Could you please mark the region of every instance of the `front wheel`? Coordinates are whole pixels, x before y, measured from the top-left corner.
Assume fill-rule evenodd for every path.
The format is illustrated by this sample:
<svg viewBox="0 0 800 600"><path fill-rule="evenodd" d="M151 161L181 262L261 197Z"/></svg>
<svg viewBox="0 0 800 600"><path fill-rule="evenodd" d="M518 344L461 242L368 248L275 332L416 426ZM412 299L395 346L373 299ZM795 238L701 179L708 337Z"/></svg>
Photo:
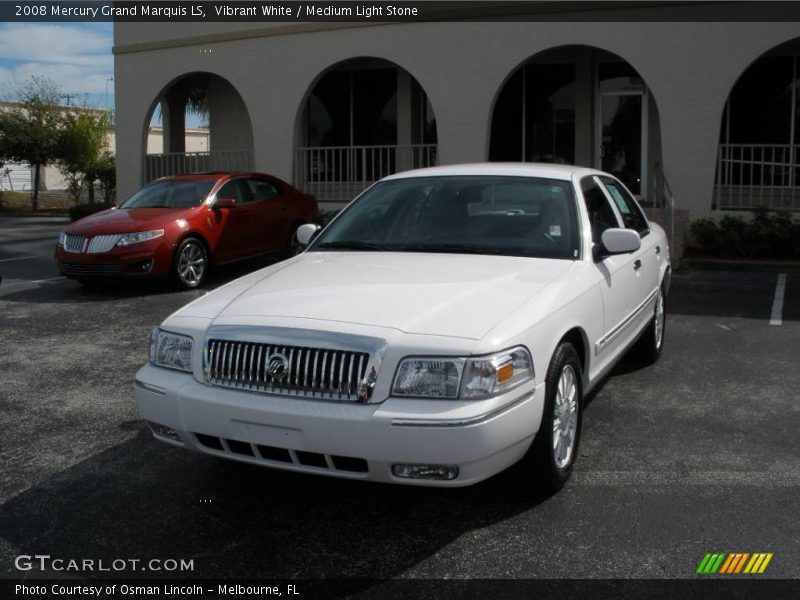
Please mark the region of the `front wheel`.
<svg viewBox="0 0 800 600"><path fill-rule="evenodd" d="M545 402L543 415L539 430L522 464L525 469L532 472L537 488L551 494L563 487L570 475L577 455L581 429L583 401L582 392L580 359L574 347L569 342L563 342L557 348L550 362L545 381Z"/></svg>
<svg viewBox="0 0 800 600"><path fill-rule="evenodd" d="M204 281L208 268L208 254L202 243L197 238L186 238L179 246L175 254L173 273L175 279L180 286L187 289L192 289L197 287Z"/></svg>

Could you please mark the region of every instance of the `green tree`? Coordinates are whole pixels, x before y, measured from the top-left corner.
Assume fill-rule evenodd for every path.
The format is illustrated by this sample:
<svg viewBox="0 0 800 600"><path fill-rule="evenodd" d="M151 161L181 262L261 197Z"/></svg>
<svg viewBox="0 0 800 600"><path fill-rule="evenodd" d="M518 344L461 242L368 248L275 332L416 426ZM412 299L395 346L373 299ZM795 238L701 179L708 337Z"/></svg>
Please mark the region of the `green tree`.
<svg viewBox="0 0 800 600"><path fill-rule="evenodd" d="M57 105L61 90L55 83L44 77L33 76L24 82L18 85L12 98L19 103L6 111L0 113L0 159L29 162L33 170L34 179L31 199L33 210L37 210L41 168L54 161L57 157L58 134L63 120L63 110Z"/></svg>
<svg viewBox="0 0 800 600"><path fill-rule="evenodd" d="M114 199L116 191L116 171L115 156L111 153L105 150L96 165L97 180L98 180L104 203L108 205L112 203Z"/></svg>
<svg viewBox="0 0 800 600"><path fill-rule="evenodd" d="M58 135L57 152L59 168L67 180L69 189L75 201L79 200L81 189L87 187L90 203L94 203L94 187L98 177L98 170L101 166L106 137L111 125L108 114L84 109L82 110L65 112L63 125Z"/></svg>

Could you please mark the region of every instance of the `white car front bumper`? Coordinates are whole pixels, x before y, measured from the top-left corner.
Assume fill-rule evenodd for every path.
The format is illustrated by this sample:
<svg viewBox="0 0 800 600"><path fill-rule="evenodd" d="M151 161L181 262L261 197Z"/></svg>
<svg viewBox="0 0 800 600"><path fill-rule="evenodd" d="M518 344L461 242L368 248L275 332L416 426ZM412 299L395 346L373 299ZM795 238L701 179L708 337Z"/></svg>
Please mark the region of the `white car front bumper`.
<svg viewBox="0 0 800 600"><path fill-rule="evenodd" d="M540 424L545 383L529 384L494 399L469 403L440 400L417 400L390 398L382 402L367 404L309 400L228 389L199 383L192 374L163 369L148 364L137 373L135 383L135 398L142 417L151 423L156 439L197 451L254 464L317 474L395 483L442 486L466 486L490 477L516 462L525 454ZM400 478L393 474L392 466L399 464L456 466L459 475L450 480Z"/></svg>

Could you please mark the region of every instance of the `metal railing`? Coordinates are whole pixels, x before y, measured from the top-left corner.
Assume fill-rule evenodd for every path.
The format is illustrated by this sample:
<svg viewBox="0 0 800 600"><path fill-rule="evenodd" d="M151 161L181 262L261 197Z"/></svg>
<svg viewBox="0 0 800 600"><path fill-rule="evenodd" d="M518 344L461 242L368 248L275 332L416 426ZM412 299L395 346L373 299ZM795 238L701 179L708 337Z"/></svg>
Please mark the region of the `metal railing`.
<svg viewBox="0 0 800 600"><path fill-rule="evenodd" d="M306 192L312 194L321 202L347 202L375 181L385 176L410 169L427 167L437 165L437 144L419 144L402 146L393 145L373 146L303 147L296 149L295 178L295 186Z"/></svg>
<svg viewBox="0 0 800 600"><path fill-rule="evenodd" d="M253 152L248 150L230 150L224 151L178 153L146 154L144 162L144 181L149 182L161 177L201 172L220 171L253 171Z"/></svg>
<svg viewBox="0 0 800 600"><path fill-rule="evenodd" d="M666 231L669 241L671 257L676 258L678 250L675 244L675 201L671 188L660 163L656 163L654 168L653 191L653 206L662 210L663 219L666 226Z"/></svg>
<svg viewBox="0 0 800 600"><path fill-rule="evenodd" d="M720 144L718 152L717 165L712 207L716 209L729 210L748 210L761 206L774 210L800 210L800 172L798 162L800 155L800 146L787 144L771 145L745 144Z"/></svg>

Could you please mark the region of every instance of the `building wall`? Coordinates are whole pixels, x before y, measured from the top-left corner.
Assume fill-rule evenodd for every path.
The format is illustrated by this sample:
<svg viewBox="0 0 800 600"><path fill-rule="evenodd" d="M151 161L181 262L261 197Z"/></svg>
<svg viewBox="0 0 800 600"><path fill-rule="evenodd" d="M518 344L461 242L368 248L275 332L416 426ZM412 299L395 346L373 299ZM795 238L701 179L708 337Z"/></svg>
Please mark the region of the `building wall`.
<svg viewBox="0 0 800 600"><path fill-rule="evenodd" d="M504 81L521 63L542 51L564 45L587 45L618 54L641 74L658 109L664 170L680 207L688 209L693 220L710 212L720 122L726 98L737 77L760 55L779 44L800 36L799 23L588 22L584 23L520 22L450 22L367 26L342 29L310 23L281 27L249 27L245 24L188 24L159 26L119 23L115 24L115 74L120 196L131 193L140 183L145 124L154 100L174 78L195 71L215 73L229 81L241 96L251 120L256 167L291 181L297 122L307 93L320 74L335 63L356 57L371 56L393 61L413 75L427 92L437 118L440 163L486 161L493 103ZM642 21L647 21L647 10L639 10Z"/></svg>

